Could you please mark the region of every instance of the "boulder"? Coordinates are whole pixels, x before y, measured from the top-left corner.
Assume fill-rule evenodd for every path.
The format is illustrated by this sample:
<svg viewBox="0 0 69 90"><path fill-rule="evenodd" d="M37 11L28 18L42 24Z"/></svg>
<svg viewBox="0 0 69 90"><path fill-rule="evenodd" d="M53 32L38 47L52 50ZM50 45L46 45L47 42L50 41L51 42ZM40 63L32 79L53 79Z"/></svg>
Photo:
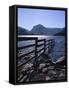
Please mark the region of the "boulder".
<svg viewBox="0 0 69 90"><path fill-rule="evenodd" d="M56 66L59 66L60 67L65 65L65 57L63 57L65 56L61 57L55 62Z"/></svg>

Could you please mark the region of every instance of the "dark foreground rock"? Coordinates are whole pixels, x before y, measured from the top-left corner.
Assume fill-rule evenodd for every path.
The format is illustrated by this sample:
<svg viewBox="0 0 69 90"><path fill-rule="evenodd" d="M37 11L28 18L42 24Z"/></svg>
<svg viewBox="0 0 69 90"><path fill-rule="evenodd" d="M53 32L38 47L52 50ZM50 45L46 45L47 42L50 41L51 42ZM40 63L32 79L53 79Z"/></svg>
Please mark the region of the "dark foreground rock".
<svg viewBox="0 0 69 90"><path fill-rule="evenodd" d="M65 56L61 57L55 62L56 66L61 67L62 65L62 68L65 64L65 57L63 57Z"/></svg>
<svg viewBox="0 0 69 90"><path fill-rule="evenodd" d="M49 57L45 57L44 55L43 59L42 57L40 61L39 59L39 64L36 71L34 68L34 64L32 63L28 63L22 67L22 68L19 72L18 77L18 81L21 82L37 81L43 81L56 80L64 80L66 76L65 75L65 67L66 69L65 62L65 57L62 57L58 59L55 63L52 62Z"/></svg>

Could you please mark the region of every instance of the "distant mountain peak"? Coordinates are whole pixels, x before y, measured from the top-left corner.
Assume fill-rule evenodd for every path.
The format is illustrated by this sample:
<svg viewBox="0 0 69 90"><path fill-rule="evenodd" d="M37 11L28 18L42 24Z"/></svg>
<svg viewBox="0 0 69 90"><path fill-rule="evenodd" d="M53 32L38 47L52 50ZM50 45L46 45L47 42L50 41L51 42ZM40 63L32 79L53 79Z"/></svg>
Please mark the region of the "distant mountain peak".
<svg viewBox="0 0 69 90"><path fill-rule="evenodd" d="M38 24L34 26L33 27L33 28L37 27L39 28L43 27L41 28L45 28L42 24Z"/></svg>
<svg viewBox="0 0 69 90"><path fill-rule="evenodd" d="M44 34L42 35L47 34L46 30L47 31L45 27L43 25L39 24L34 26L33 27L31 31L31 33L38 34L39 35Z"/></svg>
<svg viewBox="0 0 69 90"><path fill-rule="evenodd" d="M37 26L44 26L41 24L36 24L38 25L34 25Z"/></svg>

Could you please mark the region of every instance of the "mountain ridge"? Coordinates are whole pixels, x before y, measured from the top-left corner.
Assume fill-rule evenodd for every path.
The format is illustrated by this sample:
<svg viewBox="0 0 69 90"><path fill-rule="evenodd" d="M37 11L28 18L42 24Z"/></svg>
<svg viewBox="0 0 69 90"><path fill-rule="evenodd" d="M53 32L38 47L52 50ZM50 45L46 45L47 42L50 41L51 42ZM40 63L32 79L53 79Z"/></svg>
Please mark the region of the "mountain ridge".
<svg viewBox="0 0 69 90"><path fill-rule="evenodd" d="M33 27L30 31L24 28L18 27L18 35L65 35L63 34L59 34L62 32L63 33L64 32L65 34L64 30L65 32L65 28L48 28L47 26L47 28L41 24L40 24L33 26Z"/></svg>

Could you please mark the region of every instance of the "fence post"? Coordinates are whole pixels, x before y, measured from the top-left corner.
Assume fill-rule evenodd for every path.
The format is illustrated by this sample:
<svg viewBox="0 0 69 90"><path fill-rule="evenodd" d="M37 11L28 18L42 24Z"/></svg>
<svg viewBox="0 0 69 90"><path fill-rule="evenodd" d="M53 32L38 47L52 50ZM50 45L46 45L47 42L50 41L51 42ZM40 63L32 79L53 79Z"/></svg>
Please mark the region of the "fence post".
<svg viewBox="0 0 69 90"><path fill-rule="evenodd" d="M50 53L51 45L51 40L49 40L48 43L48 55Z"/></svg>
<svg viewBox="0 0 69 90"><path fill-rule="evenodd" d="M34 64L34 68L37 72L38 63L38 59L37 57L38 55L37 48L38 42L38 38L36 38L35 43L35 59Z"/></svg>
<svg viewBox="0 0 69 90"><path fill-rule="evenodd" d="M46 47L46 54L48 54L49 48L48 44L49 46L49 41L47 39L45 43Z"/></svg>
<svg viewBox="0 0 69 90"><path fill-rule="evenodd" d="M45 55L46 45L46 40L44 38L44 53Z"/></svg>

